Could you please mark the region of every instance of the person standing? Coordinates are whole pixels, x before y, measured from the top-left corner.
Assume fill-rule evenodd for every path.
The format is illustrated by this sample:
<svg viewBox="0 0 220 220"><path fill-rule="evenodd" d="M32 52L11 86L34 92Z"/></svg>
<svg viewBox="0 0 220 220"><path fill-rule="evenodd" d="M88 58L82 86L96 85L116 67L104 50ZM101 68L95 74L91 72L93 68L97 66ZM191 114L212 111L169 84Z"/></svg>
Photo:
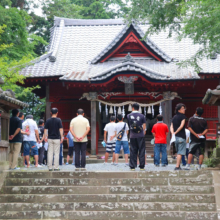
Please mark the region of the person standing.
<svg viewBox="0 0 220 220"><path fill-rule="evenodd" d="M104 129L104 140L106 143L106 147L105 160L104 164L106 164L108 161L109 153L113 152L113 155L111 164L113 165L115 160L115 152L116 140L115 136L114 138L111 137L115 135L116 127L115 120L116 122L115 116L111 116L110 119L110 123L106 124L105 128ZM108 135L108 139L107 137Z"/></svg>
<svg viewBox="0 0 220 220"><path fill-rule="evenodd" d="M21 169L17 167L17 165L18 157L21 149L22 141L22 137L21 133L22 127L22 121L18 118L19 114L19 110L17 109L13 109L12 112L12 117L10 118L9 135L9 143L10 147L9 156L9 169L14 169L12 170Z"/></svg>
<svg viewBox="0 0 220 220"><path fill-rule="evenodd" d="M187 129L185 129L186 137L186 155L183 155L182 156L182 165L185 166L186 166L186 162L185 157L186 156L186 157L188 161L189 147L190 143L189 145L190 141L190 131Z"/></svg>
<svg viewBox="0 0 220 220"><path fill-rule="evenodd" d="M23 132L25 132L21 130L22 138L21 152L21 156L23 157L23 164L25 167L25 159L24 155L23 151L24 153L23 140ZM19 117L18 115L19 118L22 122L23 124L24 120L24 113L20 112L19 113Z"/></svg>
<svg viewBox="0 0 220 220"><path fill-rule="evenodd" d="M69 131L66 137L67 137L68 152L67 156L67 160L66 165L69 165L69 160L71 156L73 157L72 161L72 165L75 165L75 151L73 139L73 136L70 131Z"/></svg>
<svg viewBox="0 0 220 220"><path fill-rule="evenodd" d="M124 133L120 140L117 139L116 141L115 154L115 163L114 165L118 166L118 161L119 155L121 148L122 147L124 151L125 163L125 165L129 166L128 160L128 156L130 152L129 150L128 137L129 128L127 123L125 122L123 122L123 118L122 115L117 115L118 123L116 123L115 131L115 135L111 137L110 141L111 140L113 140L113 138L118 136L119 132L122 132L120 131L124 130Z"/></svg>
<svg viewBox="0 0 220 220"><path fill-rule="evenodd" d="M167 164L167 136L169 132L168 127L164 122L163 124L163 116L161 115L157 115L157 123L153 126L152 131L152 133L155 138L154 155L154 162L155 166L159 166L160 162L160 153L162 153L162 157L161 162L163 167L165 167Z"/></svg>
<svg viewBox="0 0 220 220"><path fill-rule="evenodd" d="M202 117L201 117L204 111L203 108L199 107L198 107L193 117L190 118L188 124L188 128L190 132L190 141L191 139L189 151L187 168L190 169L190 165L194 154L196 154L197 149L199 153L199 169L201 169L202 163L203 163L205 147L206 138L205 136L208 131L207 125L207 121Z"/></svg>
<svg viewBox="0 0 220 220"><path fill-rule="evenodd" d="M29 135L24 135L23 139L24 149L24 156L27 163L27 168L30 168L29 159L30 149L35 159L35 167L40 167L42 166L38 165L38 150L37 143L38 142L39 143L40 141L38 129L37 124L33 119L33 117L32 115L28 115L27 114L26 119L22 124L22 130L31 134ZM37 138L37 142L36 141L36 136Z"/></svg>
<svg viewBox="0 0 220 220"><path fill-rule="evenodd" d="M174 116L172 120L170 129L172 136L175 135L175 146L177 153L177 159L176 166L174 170L182 170L180 166L182 155L185 155L186 153L186 141L185 124L186 118L185 114L186 108L184 104L180 103L176 105L175 111L176 115Z"/></svg>
<svg viewBox="0 0 220 220"><path fill-rule="evenodd" d="M75 154L75 167L78 168L84 168L85 170L86 162L86 154L87 140L88 142L87 135L90 130L90 125L88 119L87 120L84 116L84 110L82 109L78 109L77 112L77 117L76 117L71 120L70 127L70 131L74 138ZM81 156L81 165L80 162L80 154Z"/></svg>
<svg viewBox="0 0 220 220"><path fill-rule="evenodd" d="M59 161L60 145L63 141L63 128L61 119L57 117L58 115L58 109L56 108L52 108L51 111L51 118L48 119L45 124L44 130L44 134L45 138L48 142L48 155L47 162L49 170L50 171L52 171L53 169L52 163L53 161L53 157L54 155L54 171L59 171Z"/></svg>
<svg viewBox="0 0 220 220"><path fill-rule="evenodd" d="M39 134L40 142L42 146L38 149L39 159L38 161L39 165L44 165L43 162L45 152L44 143L45 145L44 136L44 120L42 119L39 120L38 130Z"/></svg>
<svg viewBox="0 0 220 220"><path fill-rule="evenodd" d="M130 152L131 150L130 157L130 169L134 171L137 166L137 156L139 152L139 160L140 166L139 164L140 170L144 170L145 164L145 137L144 132L146 128L146 119L144 115L140 113L139 112L139 105L138 103L134 103L132 106L132 113L130 113L127 117L129 125L130 133Z"/></svg>

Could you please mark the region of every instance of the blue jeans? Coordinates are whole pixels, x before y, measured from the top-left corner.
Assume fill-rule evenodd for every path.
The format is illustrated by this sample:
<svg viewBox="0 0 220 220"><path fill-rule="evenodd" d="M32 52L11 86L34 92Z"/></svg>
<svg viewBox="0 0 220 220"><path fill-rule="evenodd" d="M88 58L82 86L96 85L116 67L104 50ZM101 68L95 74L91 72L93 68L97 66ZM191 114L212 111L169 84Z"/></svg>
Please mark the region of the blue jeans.
<svg viewBox="0 0 220 220"><path fill-rule="evenodd" d="M167 165L167 153L166 148L167 150L167 144L155 144L154 151L154 163L155 165L159 165L160 163L160 153L162 153L162 157L161 161L162 165Z"/></svg>

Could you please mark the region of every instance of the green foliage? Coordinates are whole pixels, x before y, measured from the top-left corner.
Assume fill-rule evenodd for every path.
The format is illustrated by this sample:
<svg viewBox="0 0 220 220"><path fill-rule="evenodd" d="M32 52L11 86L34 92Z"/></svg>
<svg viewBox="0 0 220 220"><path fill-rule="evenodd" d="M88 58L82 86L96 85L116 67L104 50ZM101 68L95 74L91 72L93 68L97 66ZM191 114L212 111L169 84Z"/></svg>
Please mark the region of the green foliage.
<svg viewBox="0 0 220 220"><path fill-rule="evenodd" d="M146 34L157 33L166 29L169 29L169 33L168 37L171 37L174 33L178 33L178 39L181 40L184 38L191 38L194 44L198 44L202 46L200 50L193 56L189 59L182 63L181 62L181 66L194 66L199 73L200 69L197 62L201 60L205 57L209 58L213 56L213 54L220 52L220 43L219 39L220 31L220 0L194 0L190 1L180 0L131 0L131 11L129 15L129 20L135 19L144 22L148 21L150 25L150 28Z"/></svg>

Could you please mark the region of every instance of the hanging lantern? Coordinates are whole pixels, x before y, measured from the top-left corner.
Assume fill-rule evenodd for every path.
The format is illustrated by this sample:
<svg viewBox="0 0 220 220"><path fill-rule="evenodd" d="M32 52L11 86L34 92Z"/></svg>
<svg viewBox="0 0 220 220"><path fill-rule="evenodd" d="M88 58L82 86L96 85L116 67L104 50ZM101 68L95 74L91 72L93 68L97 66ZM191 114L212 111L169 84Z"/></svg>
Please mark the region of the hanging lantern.
<svg viewBox="0 0 220 220"><path fill-rule="evenodd" d="M111 105L109 112L109 114L113 114L113 107Z"/></svg>
<svg viewBox="0 0 220 220"><path fill-rule="evenodd" d="M114 114L116 118L116 107L114 105Z"/></svg>
<svg viewBox="0 0 220 220"><path fill-rule="evenodd" d="M130 113L132 111L132 107L130 103L129 105L128 110Z"/></svg>
<svg viewBox="0 0 220 220"><path fill-rule="evenodd" d="M120 106L118 109L118 114L122 114L122 111Z"/></svg>
<svg viewBox="0 0 220 220"><path fill-rule="evenodd" d="M108 116L108 109L106 104L105 108L106 112L106 116Z"/></svg>
<svg viewBox="0 0 220 220"><path fill-rule="evenodd" d="M154 106L152 106L152 115L154 118Z"/></svg>
<svg viewBox="0 0 220 220"><path fill-rule="evenodd" d="M144 107L144 115L146 115L146 107Z"/></svg>
<svg viewBox="0 0 220 220"><path fill-rule="evenodd" d="M139 108L139 113L142 113L142 109L140 105Z"/></svg>
<svg viewBox="0 0 220 220"><path fill-rule="evenodd" d="M101 114L101 103L99 101L99 110Z"/></svg>
<svg viewBox="0 0 220 220"><path fill-rule="evenodd" d="M149 106L148 109L147 114L151 114L151 106Z"/></svg>
<svg viewBox="0 0 220 220"><path fill-rule="evenodd" d="M125 116L125 109L123 105L122 113L123 119Z"/></svg>
<svg viewBox="0 0 220 220"><path fill-rule="evenodd" d="M162 107L160 102L159 111L160 115L162 115Z"/></svg>

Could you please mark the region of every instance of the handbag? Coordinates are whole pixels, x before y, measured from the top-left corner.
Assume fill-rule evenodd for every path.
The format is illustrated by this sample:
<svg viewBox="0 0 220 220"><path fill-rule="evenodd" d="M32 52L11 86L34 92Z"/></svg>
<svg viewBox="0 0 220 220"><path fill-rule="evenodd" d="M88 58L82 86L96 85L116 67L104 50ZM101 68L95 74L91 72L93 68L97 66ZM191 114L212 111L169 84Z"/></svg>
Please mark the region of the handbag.
<svg viewBox="0 0 220 220"><path fill-rule="evenodd" d="M117 135L117 140L120 141L121 141L124 135L125 130L126 126L126 123L125 123L123 128L122 129Z"/></svg>

